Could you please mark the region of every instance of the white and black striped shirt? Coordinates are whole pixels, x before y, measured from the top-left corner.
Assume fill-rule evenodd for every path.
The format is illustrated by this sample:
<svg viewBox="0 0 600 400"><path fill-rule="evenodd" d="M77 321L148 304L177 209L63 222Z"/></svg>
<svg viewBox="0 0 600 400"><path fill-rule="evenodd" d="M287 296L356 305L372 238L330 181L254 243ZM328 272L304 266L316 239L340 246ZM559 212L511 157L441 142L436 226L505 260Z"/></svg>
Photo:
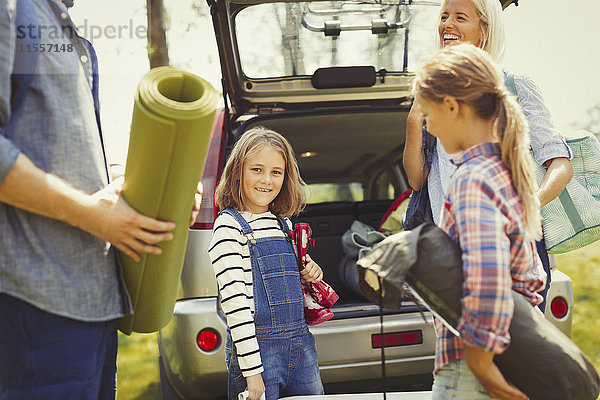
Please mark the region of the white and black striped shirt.
<svg viewBox="0 0 600 400"><path fill-rule="evenodd" d="M237 353L240 368L244 376L250 376L263 372L258 343L255 336L254 315L253 281L250 255L246 237L243 233L241 225L229 214L221 214L215 221L212 239L208 251L214 269L221 298L221 306L226 315L227 321ZM254 238L275 237L285 237L279 226L276 216L270 212L259 214L253 214L249 212L240 213L249 224L253 231ZM286 223L291 227L291 222L286 219Z"/></svg>

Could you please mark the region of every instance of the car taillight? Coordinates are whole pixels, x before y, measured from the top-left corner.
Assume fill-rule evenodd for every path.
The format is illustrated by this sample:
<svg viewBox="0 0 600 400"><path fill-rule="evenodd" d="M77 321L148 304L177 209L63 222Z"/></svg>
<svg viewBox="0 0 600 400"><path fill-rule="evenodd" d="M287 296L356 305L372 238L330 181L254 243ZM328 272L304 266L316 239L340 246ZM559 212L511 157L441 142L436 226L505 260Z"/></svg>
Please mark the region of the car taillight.
<svg viewBox="0 0 600 400"><path fill-rule="evenodd" d="M387 348L388 347L393 347L417 344L423 344L422 331L420 330L416 330L414 331L409 331L389 333L385 333L383 336L383 346ZM372 348L382 348L382 339L381 334L373 334L371 338L372 338Z"/></svg>
<svg viewBox="0 0 600 400"><path fill-rule="evenodd" d="M199 212L195 222L191 228L195 230L202 229L212 229L219 210L214 201L214 195L223 165L224 145L224 112L221 108L216 116L207 156L204 167L202 180L203 188L203 193L202 200Z"/></svg>
<svg viewBox="0 0 600 400"><path fill-rule="evenodd" d="M220 336L215 330L211 328L207 328L199 332L197 339L197 343L200 348L204 351L212 351L217 348L220 343Z"/></svg>
<svg viewBox="0 0 600 400"><path fill-rule="evenodd" d="M195 222L190 229L198 230L201 229L207 229L212 230L218 211L218 207L214 203L214 194L216 187L216 177L209 177L205 175L202 179L203 191L202 200L199 212Z"/></svg>
<svg viewBox="0 0 600 400"><path fill-rule="evenodd" d="M569 309L569 306L566 300L562 297L557 297L552 300L550 307L551 311L551 312L554 317L558 319L564 318L567 314Z"/></svg>

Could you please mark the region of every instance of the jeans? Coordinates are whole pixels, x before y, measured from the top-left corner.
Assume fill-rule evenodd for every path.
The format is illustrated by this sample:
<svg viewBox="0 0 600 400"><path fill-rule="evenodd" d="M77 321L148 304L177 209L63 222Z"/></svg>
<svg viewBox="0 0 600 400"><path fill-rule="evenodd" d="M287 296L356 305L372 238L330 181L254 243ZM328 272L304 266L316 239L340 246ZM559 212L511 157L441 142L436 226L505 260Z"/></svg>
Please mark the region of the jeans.
<svg viewBox="0 0 600 400"><path fill-rule="evenodd" d="M435 374L432 391L432 400L478 400L491 399L484 388L467 366L465 359L462 358L446 365Z"/></svg>
<svg viewBox="0 0 600 400"><path fill-rule="evenodd" d="M50 314L14 297L0 293L0 400L7 400L114 400L116 395L117 320L103 322L82 322Z"/></svg>
<svg viewBox="0 0 600 400"><path fill-rule="evenodd" d="M265 387L266 400L275 400L287 396L311 394L324 394L323 388L317 363L317 354L315 350L314 337L309 333L289 338L264 339L259 341L264 370L262 377ZM237 399L237 395L246 389L246 380L242 374L236 357L231 355L230 349L227 353L228 377L228 399Z"/></svg>
<svg viewBox="0 0 600 400"><path fill-rule="evenodd" d="M543 312L541 313L545 313L547 294L550 287L551 281L551 273L549 257L548 253L545 248L545 242L543 238L539 241L536 241L536 246L543 268L547 275L546 285L543 290L537 292L543 297L543 301L537 307Z"/></svg>

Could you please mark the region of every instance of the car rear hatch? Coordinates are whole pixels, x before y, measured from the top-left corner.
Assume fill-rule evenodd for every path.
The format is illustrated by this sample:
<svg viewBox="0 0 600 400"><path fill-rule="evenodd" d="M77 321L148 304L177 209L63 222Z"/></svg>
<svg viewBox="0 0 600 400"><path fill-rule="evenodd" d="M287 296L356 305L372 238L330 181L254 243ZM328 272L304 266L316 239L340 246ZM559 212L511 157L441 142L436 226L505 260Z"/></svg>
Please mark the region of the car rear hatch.
<svg viewBox="0 0 600 400"><path fill-rule="evenodd" d="M237 116L249 113L260 114L287 110L368 104L394 104L409 97L412 73L421 61L434 52L433 32L437 19L439 1L323 1L301 2L262 0L209 0L218 43L225 89L230 98Z"/></svg>
<svg viewBox="0 0 600 400"><path fill-rule="evenodd" d="M224 91L232 107L226 110L225 120L229 133L228 146L245 130L253 126L262 125L284 134L296 152L302 177L310 184L349 181L364 184L367 172L382 165L399 165L404 138L406 116L410 105L411 80L418 65L435 51L434 36L440 2L423 0L369 1L315 1L307 2L260 0L208 0L214 24L222 70ZM376 310L371 307L364 307L365 299L343 286L336 271L343 256L340 238L355 218L368 223L379 221L394 199L388 198L383 202L367 197L350 205L325 203L320 206L311 204L301 216L303 222L310 222L318 245L311 251L325 271L325 277L340 293L341 299L336 310L336 319L375 316ZM393 194L399 194L408 187L396 184ZM312 157L315 143L319 143L319 157ZM416 312L407 306L405 312Z"/></svg>

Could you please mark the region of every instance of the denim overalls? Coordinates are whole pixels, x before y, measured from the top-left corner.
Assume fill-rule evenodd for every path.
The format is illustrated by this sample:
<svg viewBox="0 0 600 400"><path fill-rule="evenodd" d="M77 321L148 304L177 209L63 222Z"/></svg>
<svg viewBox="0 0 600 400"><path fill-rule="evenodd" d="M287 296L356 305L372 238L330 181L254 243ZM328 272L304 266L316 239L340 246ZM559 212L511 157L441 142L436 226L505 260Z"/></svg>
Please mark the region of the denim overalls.
<svg viewBox="0 0 600 400"><path fill-rule="evenodd" d="M265 384L267 400L275 400L282 396L323 394L314 338L309 331L304 317L303 298L296 255L290 241L283 237L271 237L255 239L250 224L235 210L226 208L223 212L233 216L241 226L244 234L248 239L253 277L253 291L255 308L254 321L263 367L262 378ZM237 395L246 389L246 380L240 371L235 348L232 344L231 336L228 329L226 344L226 360L228 368L228 394L230 400L237 399ZM282 230L288 236L288 226L282 218L277 217Z"/></svg>

